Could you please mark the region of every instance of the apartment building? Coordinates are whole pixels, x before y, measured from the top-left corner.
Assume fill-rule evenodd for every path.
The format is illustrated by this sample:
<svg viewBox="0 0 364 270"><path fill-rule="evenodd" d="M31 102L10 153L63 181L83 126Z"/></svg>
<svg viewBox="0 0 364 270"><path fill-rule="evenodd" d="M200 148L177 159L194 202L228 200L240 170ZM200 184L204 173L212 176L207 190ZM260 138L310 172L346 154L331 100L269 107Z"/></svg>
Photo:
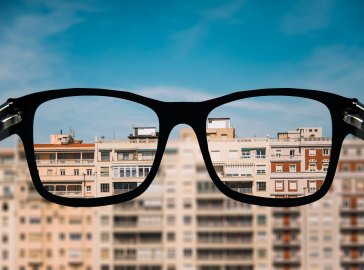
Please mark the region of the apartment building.
<svg viewBox="0 0 364 270"><path fill-rule="evenodd" d="M334 185L328 194L319 201L306 206L291 208L270 208L247 205L227 198L217 190L206 171L197 141L191 129L181 129L179 139L169 140L160 169L153 183L144 194L134 200L120 204L96 208L78 208L64 207L44 201L36 192L30 180L23 152L18 149L3 149L0 154L1 223L0 269L35 269L170 270L183 269L190 270L305 269L363 269L364 246L360 245L363 232L361 224L364 213L360 207L364 195L363 158L364 145L361 141L352 139L345 142ZM315 191L320 187L330 153L330 139L322 136L322 128L300 128L294 131L280 132L276 138L237 138L229 119L211 119L207 129L209 150L215 170L226 186L235 191L265 197L286 197L303 196ZM41 179L49 191L60 196L80 197L109 196L126 192L137 187L149 173L157 146L158 133L154 127L137 128L124 140L107 140L103 138L92 143L85 143L66 134L51 135L49 144L36 144L36 158Z"/></svg>
<svg viewBox="0 0 364 270"><path fill-rule="evenodd" d="M341 254L340 258L341 264L341 268L345 270L353 270L364 269L364 184L364 161L363 157L364 149L364 144L360 139L348 138L343 145L335 181L336 182L337 192L340 197L339 216L340 214L340 233L341 237L340 242Z"/></svg>
<svg viewBox="0 0 364 270"><path fill-rule="evenodd" d="M9 270L14 269L15 265L16 251L15 246L16 240L15 219L16 207L17 207L15 199L16 186L15 182L16 178L15 172L17 168L15 161L16 159L16 151L13 147L8 149L1 149L0 152L0 221L0 269L5 270Z"/></svg>
<svg viewBox="0 0 364 270"><path fill-rule="evenodd" d="M35 144L35 154L37 166L40 178L45 188L50 192L58 196L65 197L95 197L97 192L96 188L97 178L94 161L95 143L84 143L80 140L75 140L70 134L52 134L50 137L50 143L39 144Z"/></svg>
<svg viewBox="0 0 364 270"><path fill-rule="evenodd" d="M109 207L100 214L99 224L101 239L100 266L102 270L113 269L164 269L172 270L176 269L223 270L270 269L270 250L266 245L270 238L270 231L269 209L252 206L233 201L223 195L215 188L206 171L197 141L190 129L183 129L180 134L181 139L171 141L167 146L159 172L151 187L136 200ZM100 141L96 143L98 161L96 166L98 171L106 172L100 184L106 185L107 194L118 194L137 187L147 174L152 164L157 145L156 138L140 136L135 132L127 141ZM221 151L225 148L221 146L215 151ZM254 241L258 238L265 241Z"/></svg>
<svg viewBox="0 0 364 270"><path fill-rule="evenodd" d="M93 251L95 246L94 235L94 209L65 207L47 202L37 193L30 179L29 173L23 150L20 144L16 148L0 150L0 187L1 221L0 232L1 242L0 247L1 251L0 269L5 270L17 269L21 270L34 269L44 270L59 269L85 269L89 270L94 269Z"/></svg>

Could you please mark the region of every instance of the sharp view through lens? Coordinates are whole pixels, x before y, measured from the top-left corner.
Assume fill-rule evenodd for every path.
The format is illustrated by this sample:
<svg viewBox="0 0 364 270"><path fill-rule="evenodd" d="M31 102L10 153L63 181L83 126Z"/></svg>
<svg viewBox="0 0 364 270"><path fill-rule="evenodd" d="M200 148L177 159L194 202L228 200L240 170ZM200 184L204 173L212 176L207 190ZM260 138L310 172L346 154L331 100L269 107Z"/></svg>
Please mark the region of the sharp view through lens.
<svg viewBox="0 0 364 270"><path fill-rule="evenodd" d="M280 131L273 137L268 136L251 138L237 137L236 130L231 124L230 118L209 118L207 122L207 138L210 156L217 174L222 182L229 188L237 192L261 197L278 198L292 198L306 196L317 191L324 182L330 160L331 142L331 137L323 137L322 127L299 127L292 130ZM74 197L89 198L110 196L125 193L138 187L147 176L153 164L158 142L158 131L156 127L130 127L130 133L124 140L116 139L108 139L101 137L92 142L85 142L81 139L75 139L75 130L65 134L61 131L56 134L49 134L50 142L34 145L39 175L44 186L49 192L62 197ZM179 138L172 138L167 145L165 155L170 158L175 158L188 140L191 154L199 151L199 146L192 129L183 127L179 132ZM217 192L211 180L198 184L198 190L209 190ZM164 172L169 169L161 166L157 181L166 181ZM204 172L204 165L200 159L199 171ZM159 189L157 184L152 184L150 190Z"/></svg>

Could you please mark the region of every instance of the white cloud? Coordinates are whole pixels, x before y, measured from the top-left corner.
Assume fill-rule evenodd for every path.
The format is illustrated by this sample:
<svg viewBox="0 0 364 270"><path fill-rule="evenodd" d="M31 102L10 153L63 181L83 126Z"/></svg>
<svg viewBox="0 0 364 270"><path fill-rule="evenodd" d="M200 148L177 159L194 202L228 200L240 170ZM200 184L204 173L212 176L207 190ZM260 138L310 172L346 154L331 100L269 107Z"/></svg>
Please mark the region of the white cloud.
<svg viewBox="0 0 364 270"><path fill-rule="evenodd" d="M339 45L334 45L330 46L324 46L318 47L303 61L294 65L295 67L287 68L286 73L282 70L281 73L280 78L284 77L284 82L290 85L333 92L350 97L357 97L364 101L364 91L362 91L364 83L364 49L360 47Z"/></svg>
<svg viewBox="0 0 364 270"><path fill-rule="evenodd" d="M138 90L132 91L140 95L164 101L201 101L209 99L216 97L217 96L212 95L205 91L196 89L191 89L173 86L155 86L151 87L147 86Z"/></svg>
<svg viewBox="0 0 364 270"><path fill-rule="evenodd" d="M4 100L9 97L20 96L24 94L40 90L43 85L51 85L58 77L67 76L58 69L57 76L53 73L57 66L61 64L65 55L61 47L55 45L51 47L46 41L46 39L56 34L66 30L75 25L83 22L82 16L78 12L83 11L88 12L94 10L88 5L68 2L56 1L32 1L29 5L40 7L41 12L27 11L20 11L8 24L0 26L0 33L1 37L0 46L0 86L2 90L0 92L0 99Z"/></svg>

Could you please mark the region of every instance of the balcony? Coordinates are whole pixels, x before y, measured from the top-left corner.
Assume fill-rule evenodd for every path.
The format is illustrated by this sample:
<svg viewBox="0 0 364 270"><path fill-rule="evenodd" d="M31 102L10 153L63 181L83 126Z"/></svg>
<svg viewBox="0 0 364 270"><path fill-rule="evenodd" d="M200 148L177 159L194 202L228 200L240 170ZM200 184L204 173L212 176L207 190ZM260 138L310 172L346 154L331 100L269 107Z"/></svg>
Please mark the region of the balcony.
<svg viewBox="0 0 364 270"><path fill-rule="evenodd" d="M64 197L83 197L83 195L82 191L48 191L51 193L57 196Z"/></svg>
<svg viewBox="0 0 364 270"><path fill-rule="evenodd" d="M126 193L135 189L124 189L120 188L122 189L113 189L113 194L116 195Z"/></svg>
<svg viewBox="0 0 364 270"><path fill-rule="evenodd" d="M294 207L282 208L277 207L272 209L274 217L275 216L298 216L301 208L297 207Z"/></svg>
<svg viewBox="0 0 364 270"><path fill-rule="evenodd" d="M297 255L289 256L290 255L284 256L280 254L276 254L273 259L274 261L274 265L300 265L301 261L301 257Z"/></svg>
<svg viewBox="0 0 364 270"><path fill-rule="evenodd" d="M63 184L67 184L71 182L90 182L90 181L94 182L95 180L95 176L91 175L82 175L84 174L77 175L71 174L67 174L65 175L40 175L40 178L43 183L46 182L48 183L46 184L50 184L53 182L62 182Z"/></svg>
<svg viewBox="0 0 364 270"><path fill-rule="evenodd" d="M299 248L302 243L303 242L298 239L274 239L273 242L273 246L276 248L280 247L285 248L289 248L291 249L297 247L295 248Z"/></svg>
<svg viewBox="0 0 364 270"><path fill-rule="evenodd" d="M354 221L345 220L340 223L340 228L343 229L353 229L357 228L358 229L363 229L364 231L364 221L362 220L352 220Z"/></svg>
<svg viewBox="0 0 364 270"><path fill-rule="evenodd" d="M53 165L51 166L58 165L63 165L61 166L70 165L94 165L94 159L65 159L63 160L59 159L57 160L37 160L36 163L39 166L46 166Z"/></svg>
<svg viewBox="0 0 364 270"><path fill-rule="evenodd" d="M342 256L341 259L342 264L351 264L349 265L358 264L364 264L364 256L355 256L349 255L351 256Z"/></svg>
<svg viewBox="0 0 364 270"><path fill-rule="evenodd" d="M271 155L271 161L301 161L303 158L303 156L299 155Z"/></svg>
<svg viewBox="0 0 364 270"><path fill-rule="evenodd" d="M290 219L286 221L282 220L274 220L273 225L273 230L299 230L301 225L297 220L290 220Z"/></svg>
<svg viewBox="0 0 364 270"><path fill-rule="evenodd" d="M359 247L363 248L364 246L364 237L355 235L355 237L346 237L342 238L340 242L342 247Z"/></svg>
<svg viewBox="0 0 364 270"><path fill-rule="evenodd" d="M306 172L271 172L271 179L293 179L291 178L298 179L325 179L327 172L323 171L308 171Z"/></svg>
<svg viewBox="0 0 364 270"><path fill-rule="evenodd" d="M199 248L209 248L214 247L229 248L236 247L253 248L253 243L252 238L248 238L244 239L240 238L241 239L227 239L224 237L220 238L198 238L197 244Z"/></svg>
<svg viewBox="0 0 364 270"><path fill-rule="evenodd" d="M237 192L246 194L247 193L252 193L252 188L229 188L232 190Z"/></svg>
<svg viewBox="0 0 364 270"><path fill-rule="evenodd" d="M85 259L82 254L82 250L69 250L68 262L70 266L78 266L82 265Z"/></svg>
<svg viewBox="0 0 364 270"><path fill-rule="evenodd" d="M364 206L354 205L342 205L340 210L341 212L341 214L364 214Z"/></svg>

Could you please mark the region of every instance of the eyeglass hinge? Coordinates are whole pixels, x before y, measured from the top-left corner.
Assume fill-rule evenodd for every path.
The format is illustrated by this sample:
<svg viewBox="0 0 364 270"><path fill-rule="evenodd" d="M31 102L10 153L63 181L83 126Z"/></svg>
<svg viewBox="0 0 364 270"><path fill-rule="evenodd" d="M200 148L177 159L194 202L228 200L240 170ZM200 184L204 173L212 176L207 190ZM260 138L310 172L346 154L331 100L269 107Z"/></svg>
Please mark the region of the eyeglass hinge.
<svg viewBox="0 0 364 270"><path fill-rule="evenodd" d="M344 122L345 122L361 130L364 130L363 124L364 122L364 105L359 102L359 101L356 100L352 102L352 106L344 111L344 116L343 118Z"/></svg>
<svg viewBox="0 0 364 270"><path fill-rule="evenodd" d="M14 104L13 100L9 99L9 100L0 106L0 131L6 130L7 129L21 122L22 120L22 113L20 109Z"/></svg>

